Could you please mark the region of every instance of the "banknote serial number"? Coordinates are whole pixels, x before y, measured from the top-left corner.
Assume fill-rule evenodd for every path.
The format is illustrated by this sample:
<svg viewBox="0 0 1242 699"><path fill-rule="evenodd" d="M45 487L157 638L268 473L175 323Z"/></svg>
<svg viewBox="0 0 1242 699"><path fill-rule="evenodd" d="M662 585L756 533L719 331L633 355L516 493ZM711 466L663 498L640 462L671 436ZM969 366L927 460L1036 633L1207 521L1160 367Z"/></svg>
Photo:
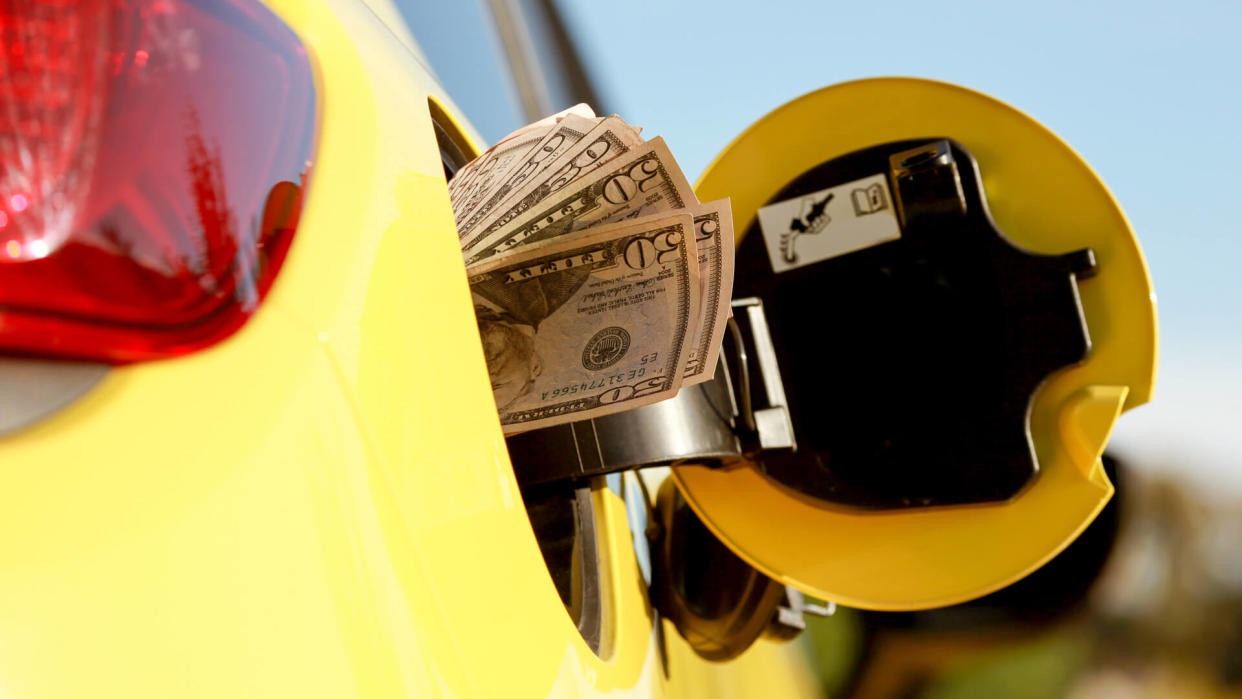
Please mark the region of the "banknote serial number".
<svg viewBox="0 0 1242 699"><path fill-rule="evenodd" d="M583 382L555 388L542 392L541 400L555 399L579 393L612 386L617 387L606 392L605 395L617 394L610 400L606 400L601 395L601 402L610 403L623 398L634 397L636 391L635 386L616 385L646 376L648 368L656 364L660 353L654 352L640 357L639 366L628 371L597 378L589 382ZM656 379L658 385L662 385L663 377ZM645 392L636 394L643 396Z"/></svg>
<svg viewBox="0 0 1242 699"><path fill-rule="evenodd" d="M541 400L555 399L561 397L600 388L608 387L617 383L642 377L646 374L646 367L640 367L623 373L595 379L592 381L555 388L550 391L543 391Z"/></svg>

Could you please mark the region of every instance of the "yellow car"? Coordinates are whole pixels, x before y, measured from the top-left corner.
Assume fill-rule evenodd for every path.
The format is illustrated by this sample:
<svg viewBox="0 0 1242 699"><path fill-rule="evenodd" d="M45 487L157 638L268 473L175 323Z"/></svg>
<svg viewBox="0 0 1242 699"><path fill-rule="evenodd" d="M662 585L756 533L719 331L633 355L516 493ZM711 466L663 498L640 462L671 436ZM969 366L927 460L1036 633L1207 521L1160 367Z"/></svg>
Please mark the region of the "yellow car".
<svg viewBox="0 0 1242 699"><path fill-rule="evenodd" d="M5 533L0 549L0 693L12 697L149 696L542 696L550 694L746 694L747 682L785 696L814 690L797 648L765 643L734 664L714 666L699 660L676 634L660 634L642 583L622 497L603 486L589 493L598 538L600 617L597 649L584 640L549 574L509 464L478 339L445 183L444 145L470 155L483 145L420 60L409 36L384 4L283 0L157 0L120 4L103 1L6 5L0 70L0 188L4 197L0 271L0 515Z"/></svg>
<svg viewBox="0 0 1242 699"><path fill-rule="evenodd" d="M396 9L382 0L84 0L7 5L0 12L0 528L0 692L5 696L524 696L613 694L647 696L801 696L820 691L802 648L765 635L728 662L709 663L653 605L644 524L652 513L634 474L521 492L498 423L454 228L445 178L486 145L433 75ZM1109 327L1095 304L1151 296L1140 254L1116 208L1101 187L1084 195L1106 230L1089 242L1102 257L1123 258L1124 278L1083 293L1090 326L1140 336L1137 350L1120 361L1111 349L1055 385L1056 406L1036 407L1035 427L1070 419L1064 446L1035 441L1048 467L1035 484L1004 506L881 515L812 507L750 471L679 464L673 474L695 510L732 551L782 585L764 594L769 614L790 584L831 600L877 609L931 607L985 594L1038 567L1084 528L1112 492L1097 460L1116 413L1147 399L1154 356L1154 316L1148 299ZM729 170L748 167L744 135L699 183L703 199L732 195L739 231L803 163L792 156L766 180L743 185ZM963 573L929 568L958 542L1000 552L1006 545L986 533L998 524L1022 529L1021 542L992 566L967 564ZM791 544L799 526L859 533L830 572ZM1067 149L1048 156L1062 173L1094 181ZM914 555L885 556L875 542L915 535ZM1054 508L1047 534L1019 521ZM788 505L793 530L761 525ZM1001 207L1002 228L1030 213ZM753 494L758 509L739 512L738 493ZM752 639L770 625L767 616L748 621ZM926 586L900 579L911 570L927 571ZM825 144L833 154L869 143ZM876 89L922 90L899 80Z"/></svg>

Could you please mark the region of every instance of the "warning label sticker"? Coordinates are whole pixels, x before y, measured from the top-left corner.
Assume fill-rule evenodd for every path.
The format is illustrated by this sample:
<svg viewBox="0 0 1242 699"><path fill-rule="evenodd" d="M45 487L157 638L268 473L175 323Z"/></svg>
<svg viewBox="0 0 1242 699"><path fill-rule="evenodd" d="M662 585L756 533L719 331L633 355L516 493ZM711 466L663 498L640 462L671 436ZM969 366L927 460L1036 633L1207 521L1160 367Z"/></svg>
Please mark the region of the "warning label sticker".
<svg viewBox="0 0 1242 699"><path fill-rule="evenodd" d="M778 273L900 238L900 229L885 174L877 174L872 176L763 207L758 212L759 223L774 271Z"/></svg>

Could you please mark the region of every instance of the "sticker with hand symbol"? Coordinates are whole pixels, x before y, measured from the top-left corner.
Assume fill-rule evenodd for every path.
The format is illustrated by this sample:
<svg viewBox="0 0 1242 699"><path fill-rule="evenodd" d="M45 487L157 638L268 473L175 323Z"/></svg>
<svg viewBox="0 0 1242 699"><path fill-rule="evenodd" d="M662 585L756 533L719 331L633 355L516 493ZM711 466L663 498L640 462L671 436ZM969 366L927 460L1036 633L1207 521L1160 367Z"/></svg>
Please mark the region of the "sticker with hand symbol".
<svg viewBox="0 0 1242 699"><path fill-rule="evenodd" d="M900 238L900 230L884 173L872 176L827 189L778 202L759 209L758 218L774 272L778 273Z"/></svg>

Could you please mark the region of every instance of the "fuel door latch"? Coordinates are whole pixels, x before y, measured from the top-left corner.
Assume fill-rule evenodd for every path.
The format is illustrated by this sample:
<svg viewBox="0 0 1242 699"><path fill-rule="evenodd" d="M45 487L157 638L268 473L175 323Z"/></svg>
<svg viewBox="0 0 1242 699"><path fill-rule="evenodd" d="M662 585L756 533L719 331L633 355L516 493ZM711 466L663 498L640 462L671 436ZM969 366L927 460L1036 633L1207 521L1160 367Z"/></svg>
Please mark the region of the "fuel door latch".
<svg viewBox="0 0 1242 699"><path fill-rule="evenodd" d="M736 414L740 419L736 421L736 430L744 441L744 451L752 455L761 450L796 449L796 440L776 351L769 332L762 300L751 297L732 301L735 316L729 319L728 325L733 346L731 355L737 370L736 391L731 373L724 374L731 394L737 396ZM762 397L755 396L755 387L762 387ZM752 377L758 378L756 385L752 388ZM728 366L722 356L722 363ZM752 365L756 371L752 374Z"/></svg>

